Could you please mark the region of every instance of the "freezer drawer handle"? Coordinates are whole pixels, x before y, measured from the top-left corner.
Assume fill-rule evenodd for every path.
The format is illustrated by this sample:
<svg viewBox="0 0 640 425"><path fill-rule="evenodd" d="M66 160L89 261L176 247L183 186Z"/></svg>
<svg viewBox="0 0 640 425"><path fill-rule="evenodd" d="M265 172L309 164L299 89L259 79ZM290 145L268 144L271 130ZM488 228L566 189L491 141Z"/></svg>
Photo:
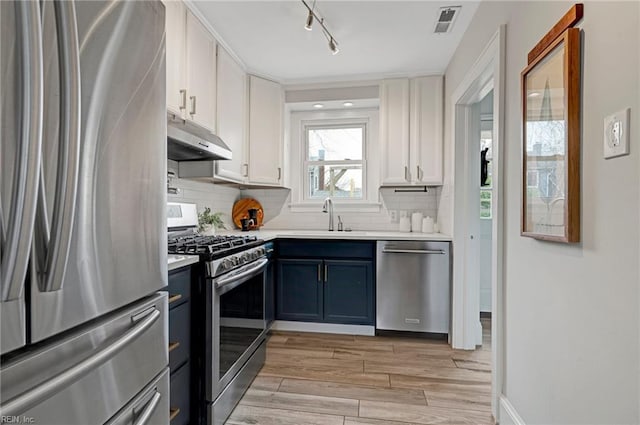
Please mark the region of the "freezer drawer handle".
<svg viewBox="0 0 640 425"><path fill-rule="evenodd" d="M118 339L103 346L94 354L71 367L61 372L49 380L0 405L0 416L11 416L18 415L52 396L83 377L85 375L109 360L146 331L157 321L162 313L156 308L152 308L144 315L144 319L137 323L121 335Z"/></svg>
<svg viewBox="0 0 640 425"><path fill-rule="evenodd" d="M447 253L443 250L422 250L400 249L390 249L384 248L382 253L391 253L412 254L444 254Z"/></svg>
<svg viewBox="0 0 640 425"><path fill-rule="evenodd" d="M161 393L156 390L155 394L147 404L136 421L135 421L133 425L146 425L150 419L156 408L159 402L161 397Z"/></svg>

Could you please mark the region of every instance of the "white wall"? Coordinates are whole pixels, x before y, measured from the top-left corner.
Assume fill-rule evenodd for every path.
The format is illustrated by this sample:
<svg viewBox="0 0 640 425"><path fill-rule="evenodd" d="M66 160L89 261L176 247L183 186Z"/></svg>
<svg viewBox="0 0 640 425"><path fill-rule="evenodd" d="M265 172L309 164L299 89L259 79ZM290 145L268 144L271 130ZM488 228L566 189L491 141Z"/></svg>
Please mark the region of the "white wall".
<svg viewBox="0 0 640 425"><path fill-rule="evenodd" d="M482 1L446 72L445 112L451 110L451 96L500 24L507 24L505 132L505 324L505 355L504 394L527 424L587 424L640 423L639 399L640 345L639 206L640 182L639 166L640 90L640 2L586 2L584 19L579 26L584 30L583 44L582 199L582 244L569 245L542 242L520 236L521 164L520 72L525 67L528 52L568 9L572 2L500 2ZM610 160L602 159L603 117L626 107L632 107L631 138L631 156ZM451 179L452 167L451 117L447 115L445 129L445 181L440 212L445 229L450 231L449 212L452 207Z"/></svg>

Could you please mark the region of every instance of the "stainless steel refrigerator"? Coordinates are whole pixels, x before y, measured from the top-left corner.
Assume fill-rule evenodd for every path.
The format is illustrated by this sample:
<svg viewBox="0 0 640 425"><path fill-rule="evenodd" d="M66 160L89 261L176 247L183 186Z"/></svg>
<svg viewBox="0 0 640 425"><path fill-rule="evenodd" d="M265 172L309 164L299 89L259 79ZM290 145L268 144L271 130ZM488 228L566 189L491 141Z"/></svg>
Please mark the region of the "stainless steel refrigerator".
<svg viewBox="0 0 640 425"><path fill-rule="evenodd" d="M167 285L166 236L166 132L164 6L158 1L1 1L0 6L0 206L0 413L3 423L18 419L25 422L48 424L145 424L168 423L167 298L160 290Z"/></svg>

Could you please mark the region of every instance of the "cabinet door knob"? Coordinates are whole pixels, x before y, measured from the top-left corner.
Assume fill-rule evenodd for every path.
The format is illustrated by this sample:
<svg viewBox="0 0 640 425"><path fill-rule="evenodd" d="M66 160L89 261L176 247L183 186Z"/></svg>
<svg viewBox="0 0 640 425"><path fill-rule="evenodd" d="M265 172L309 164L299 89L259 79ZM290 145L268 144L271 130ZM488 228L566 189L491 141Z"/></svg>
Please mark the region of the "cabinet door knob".
<svg viewBox="0 0 640 425"><path fill-rule="evenodd" d="M186 89L182 89L179 91L181 96L181 101L180 110L186 110L187 94L187 93Z"/></svg>
<svg viewBox="0 0 640 425"><path fill-rule="evenodd" d="M281 180L282 176L282 171L281 167L279 167L277 168L278 172L278 176L277 179L278 181Z"/></svg>
<svg viewBox="0 0 640 425"><path fill-rule="evenodd" d="M328 267L325 263L324 270L324 282L326 283L328 280Z"/></svg>
<svg viewBox="0 0 640 425"><path fill-rule="evenodd" d="M406 166L404 168L404 176L406 181L410 181L409 174L409 168L410 167Z"/></svg>
<svg viewBox="0 0 640 425"><path fill-rule="evenodd" d="M243 165L244 170L243 175L244 177L248 177L248 164L246 163L244 164Z"/></svg>
<svg viewBox="0 0 640 425"><path fill-rule="evenodd" d="M319 263L317 266L317 278L318 282L322 282L322 271L321 266Z"/></svg>
<svg viewBox="0 0 640 425"><path fill-rule="evenodd" d="M196 114L196 96L192 96L190 97L191 103L191 111L190 113L192 116Z"/></svg>
<svg viewBox="0 0 640 425"><path fill-rule="evenodd" d="M417 179L420 181L422 181L423 175L423 173L420 166L418 164L417 166Z"/></svg>

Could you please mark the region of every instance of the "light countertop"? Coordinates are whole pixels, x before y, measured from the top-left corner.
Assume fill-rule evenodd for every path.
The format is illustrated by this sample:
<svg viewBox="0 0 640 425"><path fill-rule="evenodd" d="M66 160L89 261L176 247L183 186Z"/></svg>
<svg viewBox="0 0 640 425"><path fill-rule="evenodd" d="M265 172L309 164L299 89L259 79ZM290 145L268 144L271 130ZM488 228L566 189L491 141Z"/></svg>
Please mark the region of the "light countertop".
<svg viewBox="0 0 640 425"><path fill-rule="evenodd" d="M229 234L236 235L246 235L255 236L266 241L273 240L279 238L302 239L324 239L347 240L409 240L432 241L452 241L451 236L439 233L421 233L389 231L352 231L348 232L344 231L292 230L262 229L264 230L243 232L239 230L218 232L221 235Z"/></svg>
<svg viewBox="0 0 640 425"><path fill-rule="evenodd" d="M183 267L199 262L199 256L195 255L178 255L168 254L168 271L170 271Z"/></svg>

